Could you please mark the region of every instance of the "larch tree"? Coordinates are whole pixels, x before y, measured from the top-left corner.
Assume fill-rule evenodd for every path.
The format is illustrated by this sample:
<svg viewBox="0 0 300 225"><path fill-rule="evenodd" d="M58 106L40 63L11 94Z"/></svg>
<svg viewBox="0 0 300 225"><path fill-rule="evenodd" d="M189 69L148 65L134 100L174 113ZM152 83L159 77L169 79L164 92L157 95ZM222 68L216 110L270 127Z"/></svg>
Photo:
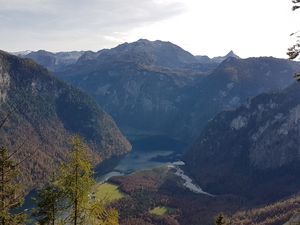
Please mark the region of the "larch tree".
<svg viewBox="0 0 300 225"><path fill-rule="evenodd" d="M27 216L23 213L12 213L12 211L18 208L22 204L23 200L23 195L22 191L21 186L17 184L16 180L18 175L17 165L12 159L11 161L12 154L9 154L7 148L1 147L0 150L0 225L12 225L23 224Z"/></svg>
<svg viewBox="0 0 300 225"><path fill-rule="evenodd" d="M225 216L221 213L222 214L220 214L216 217L215 224L218 225L227 225L228 223L226 220Z"/></svg>
<svg viewBox="0 0 300 225"><path fill-rule="evenodd" d="M71 143L72 148L67 162L63 163L60 169L58 181L58 185L64 194L65 198L64 203L67 208L65 211L65 224L73 224L75 225L84 224L99 225L97 224L110 225L118 225L118 214L116 210L106 208L103 203L94 199L90 198L92 191L92 189L96 182L93 177L93 167L86 147L78 135L72 138Z"/></svg>
<svg viewBox="0 0 300 225"><path fill-rule="evenodd" d="M106 207L104 203L101 201L91 197L93 188L96 183L93 177L93 167L86 147L79 136L74 136L71 140L71 149L67 161L61 164L56 177L53 176L52 180L41 189L38 192L36 199L37 206L33 214L37 220L37 224L44 225L67 225L65 224L84 225L118 225L118 212L114 209Z"/></svg>
<svg viewBox="0 0 300 225"><path fill-rule="evenodd" d="M67 217L68 221L75 225L84 224L84 219L86 212L85 210L89 200L89 197L88 197L92 187L95 183L92 176L93 176L92 165L88 156L86 147L81 140L79 136L74 136L71 141L72 148L69 157L69 161L62 164L60 171L59 180L58 182L60 187L65 194L66 198L66 202L70 209L70 215Z"/></svg>
<svg viewBox="0 0 300 225"><path fill-rule="evenodd" d="M112 208L107 208L103 202L95 200L94 202L90 202L88 209L89 213L88 214L87 220L87 224L96 225L100 225L98 224L105 225L119 225L119 219L118 221L119 214L118 216L118 211Z"/></svg>
<svg viewBox="0 0 300 225"><path fill-rule="evenodd" d="M37 195L34 199L36 204L36 208L34 209L32 214L37 222L42 225L54 225L60 223L61 219L62 213L65 207L63 203L64 201L64 195L62 191L57 184L54 175L53 176L50 182L49 182L42 188L37 191Z"/></svg>

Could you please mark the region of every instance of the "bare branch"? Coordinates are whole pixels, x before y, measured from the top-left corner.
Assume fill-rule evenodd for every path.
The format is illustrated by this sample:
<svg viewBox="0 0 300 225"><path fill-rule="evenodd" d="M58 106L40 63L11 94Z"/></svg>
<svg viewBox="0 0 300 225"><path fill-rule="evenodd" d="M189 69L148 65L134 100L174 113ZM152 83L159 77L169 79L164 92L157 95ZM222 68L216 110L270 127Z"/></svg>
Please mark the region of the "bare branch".
<svg viewBox="0 0 300 225"><path fill-rule="evenodd" d="M7 161L9 159L15 154L21 150L26 143L27 139L25 138L19 147L12 153L7 157Z"/></svg>
<svg viewBox="0 0 300 225"><path fill-rule="evenodd" d="M294 11L300 8L300 6L296 5L292 7L293 12Z"/></svg>
<svg viewBox="0 0 300 225"><path fill-rule="evenodd" d="M14 110L10 110L6 116L0 124L0 130L2 128L9 118L14 112Z"/></svg>
<svg viewBox="0 0 300 225"><path fill-rule="evenodd" d="M34 150L34 151L35 152L31 153L22 160L13 166L17 167L25 161L34 155L36 154L34 153L36 153L38 148L40 147L38 145Z"/></svg>

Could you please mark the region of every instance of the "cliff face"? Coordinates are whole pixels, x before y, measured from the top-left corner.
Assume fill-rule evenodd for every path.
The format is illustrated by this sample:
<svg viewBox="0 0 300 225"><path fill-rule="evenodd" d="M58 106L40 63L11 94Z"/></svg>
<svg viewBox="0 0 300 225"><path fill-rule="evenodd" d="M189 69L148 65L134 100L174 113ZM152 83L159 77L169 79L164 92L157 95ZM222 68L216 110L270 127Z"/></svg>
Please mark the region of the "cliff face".
<svg viewBox="0 0 300 225"><path fill-rule="evenodd" d="M241 59L233 58L231 57L222 62L211 74L203 78L199 84L195 85L195 91L188 97L194 101L190 106L185 108L188 113L186 114L185 122L189 124L189 132L195 139L207 124L209 120L213 119L218 113L224 110L230 110L240 106L250 98L262 93L279 90L287 86L293 82L292 74L300 68L298 64L285 60L268 57Z"/></svg>
<svg viewBox="0 0 300 225"><path fill-rule="evenodd" d="M30 155L29 159L25 161L22 165L23 178L26 183L31 186L45 179L46 175L56 166L58 161L63 160L69 147L68 145L70 136L76 134L80 134L84 139L96 161L115 155L121 155L127 153L131 148L129 143L119 130L110 116L103 111L86 95L77 89L70 86L58 80L45 69L32 61L27 59L22 59L8 54L4 52L0 52L0 85L1 93L0 97L1 103L0 110L1 122L12 112L8 119L0 131L1 135L0 141L2 145L7 146L11 152L23 145L15 156L15 161L20 161Z"/></svg>
<svg viewBox="0 0 300 225"><path fill-rule="evenodd" d="M300 186L300 152L299 148L300 144L300 88L297 83L280 92L260 95L254 98L247 104L235 110L222 112L209 123L201 135L185 156L189 172L192 174L202 187L209 191L217 193L231 193L259 197L267 199L282 197L297 191Z"/></svg>

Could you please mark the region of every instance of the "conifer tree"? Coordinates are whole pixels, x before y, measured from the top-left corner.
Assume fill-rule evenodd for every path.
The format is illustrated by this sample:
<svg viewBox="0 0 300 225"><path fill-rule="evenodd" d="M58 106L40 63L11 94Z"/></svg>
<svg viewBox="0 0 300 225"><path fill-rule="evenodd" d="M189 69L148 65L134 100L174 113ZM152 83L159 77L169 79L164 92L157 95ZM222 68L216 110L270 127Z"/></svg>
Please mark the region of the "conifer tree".
<svg viewBox="0 0 300 225"><path fill-rule="evenodd" d="M71 149L68 160L62 164L58 172L58 176L50 182L42 189L38 192L37 201L37 208L35 211L35 215L40 225L49 225L72 224L77 225L81 224L98 225L118 225L118 212L113 209L107 208L104 203L94 198L90 198L95 181L93 177L93 167L91 163L87 148L83 143L79 136L74 136L71 141Z"/></svg>
<svg viewBox="0 0 300 225"><path fill-rule="evenodd" d="M215 224L218 225L227 225L228 224L223 214L222 213L218 215L215 221Z"/></svg>
<svg viewBox="0 0 300 225"><path fill-rule="evenodd" d="M88 156L87 149L81 140L79 136L74 136L71 141L72 148L70 154L68 162L62 164L60 172L59 183L60 187L65 194L67 202L66 203L70 208L70 214L67 218L73 225L84 224L84 217L86 213L86 206L88 205L89 197L88 197L92 187L95 183L93 177L92 165Z"/></svg>
<svg viewBox="0 0 300 225"><path fill-rule="evenodd" d="M58 181L60 187L66 198L65 202L70 209L65 212L70 212L66 219L66 223L75 225L82 224L87 224L96 225L100 224L107 225L118 225L118 214L116 210L112 209L107 209L101 201L98 201L89 197L92 192L92 188L96 183L93 177L93 167L86 147L83 143L79 136L74 136L71 141L72 148L70 154L68 162L62 164Z"/></svg>
<svg viewBox="0 0 300 225"><path fill-rule="evenodd" d="M117 210L113 209L110 209L106 208L104 203L100 201L94 201L96 202L91 202L88 207L89 211L87 219L88 224L95 225L100 225L98 224L105 225L119 225L118 217L119 217Z"/></svg>
<svg viewBox="0 0 300 225"><path fill-rule="evenodd" d="M18 174L17 166L11 158L12 155L9 155L7 148L1 147L0 150L0 225L9 225L24 224L25 219L26 217L24 213L12 213L12 210L16 209L22 204L23 200L23 195L21 187L17 184L16 179L19 173Z"/></svg>
<svg viewBox="0 0 300 225"><path fill-rule="evenodd" d="M33 215L40 225L53 225L57 224L60 220L61 214L64 209L64 196L62 191L58 186L54 176L54 174L50 182L45 185L42 189L38 190L37 195L35 199L36 205L36 209L34 209L33 214Z"/></svg>

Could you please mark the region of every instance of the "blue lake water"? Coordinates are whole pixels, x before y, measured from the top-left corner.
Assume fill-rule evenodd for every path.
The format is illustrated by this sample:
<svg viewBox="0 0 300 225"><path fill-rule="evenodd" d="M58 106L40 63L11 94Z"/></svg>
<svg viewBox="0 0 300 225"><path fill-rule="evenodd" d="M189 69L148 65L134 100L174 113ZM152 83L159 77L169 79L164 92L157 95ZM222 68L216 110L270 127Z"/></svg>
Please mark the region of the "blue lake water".
<svg viewBox="0 0 300 225"><path fill-rule="evenodd" d="M100 176L95 179L99 182L104 182L108 180L110 178L114 176L117 176L129 174L133 172L144 170L148 170L165 165L172 162L167 160L162 161L158 159L161 157L166 157L173 155L174 151L168 150L143 151L133 150L133 151L122 159L120 161L112 170L105 174Z"/></svg>

